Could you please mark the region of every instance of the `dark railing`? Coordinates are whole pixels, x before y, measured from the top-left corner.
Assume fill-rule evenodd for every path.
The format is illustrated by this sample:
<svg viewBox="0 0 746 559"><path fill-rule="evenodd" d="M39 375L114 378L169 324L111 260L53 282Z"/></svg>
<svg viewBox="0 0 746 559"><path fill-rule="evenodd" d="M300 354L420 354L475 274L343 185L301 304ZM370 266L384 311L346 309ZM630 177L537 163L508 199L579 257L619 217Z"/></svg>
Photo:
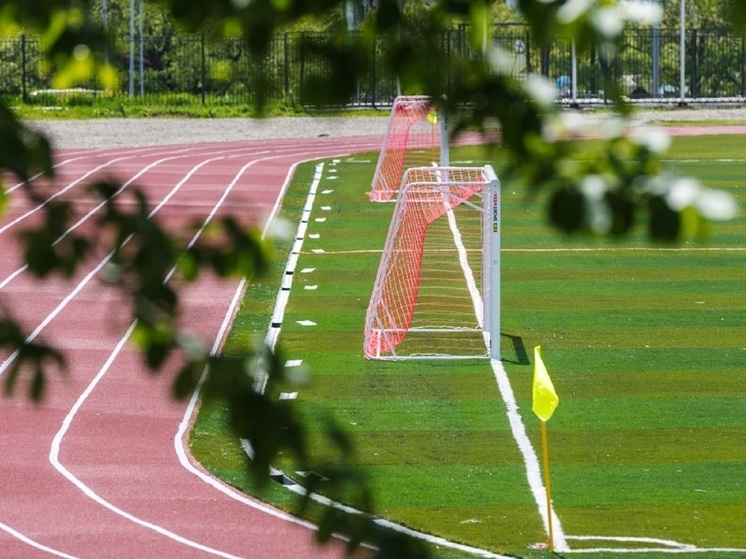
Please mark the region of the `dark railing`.
<svg viewBox="0 0 746 559"><path fill-rule="evenodd" d="M0 41L0 95L38 104L82 103L91 104L103 98L135 98L140 104L163 103L169 105L201 104L209 106L251 104L260 96L267 103L306 104L302 93L331 70L320 53L332 38L325 33L297 32L275 36L263 58L252 56L244 39L209 42L202 36L173 36L135 37L133 50L128 37L106 48L104 56L119 69L123 78L120 90L103 92L93 84L82 84L74 90L54 90L50 75L43 71L39 40L25 36ZM685 91L681 93L680 33L650 29L626 30L614 57L600 49L592 49L576 54L574 82L571 42L558 40L548 47L539 48L524 25L503 25L495 27L492 42L502 48L508 62L506 71L519 78L530 72L544 74L557 88L558 99L572 99L582 103L604 101L613 89L633 99L659 100L680 98L722 100L740 99L746 92L746 41L743 34L725 31L713 32L691 29L686 32ZM368 54L367 73L359 79L349 104L360 106L389 105L398 93L396 80L384 71L382 57L386 44L382 37ZM439 42L444 59L467 55L470 49L464 27L444 33Z"/></svg>

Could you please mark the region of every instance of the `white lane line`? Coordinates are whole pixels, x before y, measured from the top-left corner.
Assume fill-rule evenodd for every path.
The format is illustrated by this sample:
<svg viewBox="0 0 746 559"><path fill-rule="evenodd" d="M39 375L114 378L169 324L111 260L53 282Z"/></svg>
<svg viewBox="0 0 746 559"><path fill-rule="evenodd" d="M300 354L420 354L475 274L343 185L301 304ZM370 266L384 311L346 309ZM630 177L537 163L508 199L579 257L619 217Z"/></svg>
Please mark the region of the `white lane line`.
<svg viewBox="0 0 746 559"><path fill-rule="evenodd" d="M121 194L127 187L144 174L159 164L179 158L192 157L192 154L165 158L154 162L142 169L130 179L121 186L111 197L111 199ZM106 205L106 201L102 201L63 233L54 241L53 246L58 244L71 233L94 215ZM28 265L26 264L12 273L0 283L0 291L4 288L22 273L28 269Z"/></svg>
<svg viewBox="0 0 746 559"><path fill-rule="evenodd" d="M174 439L175 451L183 468L197 477L217 491L238 502L281 520L306 528L312 531L317 531L318 527L312 523L294 516L255 499L233 488L196 466L190 458L186 449L188 432L209 372L209 365L203 371L186 409ZM233 299L225 315L220 329L214 341L211 354L216 355L222 347L248 283L246 278L242 278L234 293ZM291 165L262 232L262 239L266 237L279 213L282 201L298 166L318 159L314 151L312 158L299 160ZM274 329L270 328L264 342L274 350L276 339L271 333ZM310 273L315 269L303 269L301 273ZM287 292L281 289L278 293L278 297ZM297 360L298 367L303 360Z"/></svg>
<svg viewBox="0 0 746 559"><path fill-rule="evenodd" d="M6 532L10 535L28 545L39 550L64 559L79 559L76 557L50 547L46 546L35 541L4 523L0 522L0 529Z"/></svg>
<svg viewBox="0 0 746 559"><path fill-rule="evenodd" d="M113 251L98 263L99 264L90 271L77 285L55 308L52 312L47 315L44 319L25 340L26 343L30 343L36 339L46 326L48 326L81 291L86 286L88 282L100 272L113 256ZM4 373L11 364L14 363L20 354L20 349L16 349L0 366L0 377Z"/></svg>
<svg viewBox="0 0 746 559"><path fill-rule="evenodd" d="M156 532L177 542L221 557L232 558L237 556L205 545L175 533L161 526L142 519L118 507L100 496L64 466L59 459L59 453L64 438L77 413L94 389L110 368L134 330L136 323L133 323L120 341L102 369L80 397L65 419L62 427L55 437L49 456L50 462L62 475L77 487L88 497L100 505L130 521ZM227 188L189 244L193 246L225 201L231 191L248 168L260 162L286 157L286 154L255 159L244 165ZM217 351L233 318L238 301L245 288L245 280L242 280L234 295L233 301L215 342L213 352ZM227 158L224 155L202 162L193 168L150 214L150 218L170 199L178 188L201 167L208 163ZM180 425L179 433L175 440L175 450L180 461L187 470L195 470L187 458L183 446L183 435ZM277 514L265 505L259 505L247 499L237 499L265 512L306 526L316 528L311 525L284 514ZM165 281L176 271L173 267ZM220 487L218 483L212 484L214 488ZM205 377L203 372L202 383ZM199 393L195 391L195 396Z"/></svg>
<svg viewBox="0 0 746 559"><path fill-rule="evenodd" d="M65 467L60 461L59 457L61 444L78 411L100 381L106 374L128 341L137 323L133 322L94 379L87 387L67 414L59 431L55 434L50 451L49 460L53 467L64 477L81 491L90 499L107 509L124 518L136 524L154 531L177 542L226 559L238 559L238 557L204 545L179 535L160 526L135 516L102 498Z"/></svg>
<svg viewBox="0 0 746 559"><path fill-rule="evenodd" d="M56 169L77 161L96 159L100 158L104 150L92 150L92 151L66 159L54 164L51 169ZM42 177L43 173L41 172L34 175L27 180L17 183L12 186L7 188L7 194L11 193L21 187ZM125 156L138 153L137 151L115 151L115 153L120 156Z"/></svg>
<svg viewBox="0 0 746 559"><path fill-rule="evenodd" d="M47 325L52 322L90 281L94 277L98 274L114 255L113 250L96 265L76 286L34 330L25 340L28 343L34 341ZM210 163L220 160L225 159L226 155L208 159L201 162L195 166L183 177L148 215L148 218L152 218L200 168ZM0 376L4 373L11 364L17 359L20 354L20 349L16 349L5 361L0 367ZM130 237L125 240L125 244L132 238Z"/></svg>
<svg viewBox="0 0 746 559"><path fill-rule="evenodd" d="M1 234L25 219L41 210L45 207L53 200L66 192L94 174L116 163L125 159L125 157L122 157L110 160L90 170L83 175L67 185L67 186L51 195L37 206L0 227L0 234Z"/></svg>
<svg viewBox="0 0 746 559"><path fill-rule="evenodd" d="M142 519L118 507L98 494L62 464L59 458L60 450L63 441L78 412L100 381L107 373L131 336L136 326L135 320L120 340L102 368L78 399L67 415L60 430L55 435L50 452L49 459L52 466L89 498L98 504L120 516L138 525L156 532L181 544L224 558L233 559L237 556L205 545L180 535L154 523ZM258 159L250 162L242 167L225 191L201 227L188 245L192 247L225 200L232 189L248 168L262 159ZM177 190L198 170L205 165L225 158L225 155L203 161L194 167L178 182L176 187L152 210L148 217L151 217L170 200ZM175 267L169 273L168 278L174 273Z"/></svg>
<svg viewBox="0 0 746 559"><path fill-rule="evenodd" d="M151 157L165 155L172 155L149 165L138 173L118 190L112 197L119 195L130 184L156 165L173 159L189 157L195 157L194 150L192 148L166 151L151 150L147 155L136 154L111 160L87 172L50 197L42 203L19 217L0 228L0 234L30 216L38 212L54 198L75 186L96 172L115 162L142 157ZM63 233L53 244L56 245L75 229L81 225L105 205L105 201L100 204ZM28 269L28 265L24 265L11 274L0 283L0 290L13 280L21 273ZM234 149L225 153L230 153L241 150ZM18 186L25 184L21 182Z"/></svg>
<svg viewBox="0 0 746 559"><path fill-rule="evenodd" d="M58 315L61 311L93 276L95 276L110 259L112 255L110 253L92 272L88 274L80 284L63 301L27 339L27 341L33 341L50 321ZM38 543L32 540L20 532L12 528L6 524L0 522L0 528L21 541L31 546L60 557L71 558L74 557L58 550L53 549ZM7 368L18 356L18 349L0 366L0 376ZM17 276L25 267L13 274L13 277ZM246 149L241 150L229 150L229 152L242 151L246 151ZM189 150L180 150L172 153L177 153ZM7 284L7 279L3 284L3 286Z"/></svg>
<svg viewBox="0 0 746 559"><path fill-rule="evenodd" d="M100 272L113 256L113 251L100 261L98 265L83 278L77 285L37 327L25 340L29 343L38 337L45 327L49 325L80 292L90 281L94 277ZM150 212L149 217L152 217L186 182L198 169L209 163L226 158L226 156L221 156L202 161L191 169L187 175L180 180L159 205ZM7 369L18 357L20 351L16 350L10 355L0 367L0 375L2 375ZM95 379L95 384L99 381ZM50 460L54 464L50 455Z"/></svg>
<svg viewBox="0 0 746 559"><path fill-rule="evenodd" d="M188 424L188 420L193 414L199 395L199 388L194 394L184 418L185 423L179 429L180 436L175 439L176 450L182 464L187 470L191 470L205 482L235 499L261 511L289 522L301 525L313 530L318 529L314 525L280 511L260 502L248 499L245 495L228 488L213 478L197 470L190 464L183 447L184 432ZM0 528L20 540L32 546L66 558L75 558L66 554L39 544L7 525L0 523ZM263 234L264 238L273 218L279 210L282 198L298 164L309 160L304 160L294 163L287 175L280 194L276 200ZM227 316L217 342L219 344L231 322L241 295L245 288L245 280L242 280L237 291L232 309ZM247 152L244 156L250 155L252 150L245 147L240 149L226 150L230 152ZM190 148L170 153L178 153L193 150ZM269 157L261 160L274 159L278 157ZM207 148L193 149L197 152ZM50 462L53 456L50 451ZM155 151L148 147L149 152ZM8 368L6 363L3 368ZM153 156L148 152L147 156ZM198 152L191 155L199 155Z"/></svg>
<svg viewBox="0 0 746 559"><path fill-rule="evenodd" d="M183 468L200 479L204 483L226 496L238 502L281 520L307 528L314 531L318 528L311 523L300 519L258 500L254 499L207 473L196 465L192 460L186 448L187 433L192 425L192 418L199 402L201 394L209 372L209 366L206 366L203 371L186 409L174 439L175 452ZM213 345L211 354L216 355L220 350L237 311L247 284L246 277L240 281Z"/></svg>

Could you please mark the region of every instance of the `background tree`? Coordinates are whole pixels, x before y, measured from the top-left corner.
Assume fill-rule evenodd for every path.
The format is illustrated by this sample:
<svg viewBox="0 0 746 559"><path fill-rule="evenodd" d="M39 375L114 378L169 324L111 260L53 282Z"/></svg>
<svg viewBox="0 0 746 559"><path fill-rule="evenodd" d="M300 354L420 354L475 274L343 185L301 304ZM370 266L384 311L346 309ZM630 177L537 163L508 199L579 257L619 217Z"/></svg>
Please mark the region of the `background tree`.
<svg viewBox="0 0 746 559"><path fill-rule="evenodd" d="M343 103L353 95L358 78L366 73L365 55L382 35L387 37L383 60L387 71L398 78L404 92L430 94L453 115L455 132L467 127L485 132L497 123L507 161L506 180L520 180L534 191L551 188L550 219L559 230L615 237L628 233L640 217L646 221L651 240L672 242L694 232L703 220L729 217L736 211L732 199L666 173L659 159L666 142L658 133L631 134L621 125L616 132L589 145L572 140L574 129L554 105L554 86L536 75L520 81L511 75L503 48L490 41L489 29L495 18L506 17L503 2L446 0L417 4L380 0L357 34L350 37L339 0L152 0L146 3L150 24L163 26L164 33L176 27L214 37L244 36L243 49L258 60L266 54L273 33L309 19L326 20L333 40L313 47L314 55L325 61L331 71L308 81L305 95L331 103ZM249 439L255 449L254 474L266 482L270 465L281 450L293 455L299 465L308 464L304 427L287 404L271 396L284 373L281 358L259 349L257 354L230 358L199 352L177 329L179 291L162 281L174 265L186 281L196 277L200 269L213 269L217 274L253 277L266 267L267 253L256 232L242 230L230 217L223 220L212 239L187 249L180 242L178 232L166 231L147 218L147 198L139 191L130 210L110 203L117 184L97 183L90 188L108 204L97 233L69 235L55 244L73 214L72 202L47 203L42 223L21 237L30 271L41 277L72 276L81 260L94 249L113 250L117 284L138 322L136 337L149 366L156 370L175 351L186 355L186 364L173 382L176 396L188 395L206 363L213 369L207 397L223 397L230 403L231 427L237 437ZM97 0L5 0L0 8L0 35L4 37L26 30L41 34L44 60L54 72L55 87L96 80L104 87L115 87L120 79L116 62L103 56L93 46L114 40L124 18L123 5L111 2L110 36L104 31ZM520 0L517 5L541 48L557 37L574 40L580 50L600 48L612 59L618 53L620 33L629 19L648 14L654 5L606 0ZM25 184L20 195L35 200L43 196L35 177L53 177L52 150L48 140L19 121L11 109L0 101L0 166ZM64 356L53 347L31 342L8 311L0 319L0 346L20 353L5 381L9 394L23 381L33 398L42 398L47 369L64 365ZM426 557L420 543L380 530L367 515L353 517L328 508L321 522L320 538L327 540L334 531L349 535L351 550L364 540L376 542L381 557ZM365 512L370 510L370 492L354 471L324 471L332 496L344 494L347 501ZM455 24L463 25L471 47L459 57L443 57L438 35ZM344 431L330 424L328 435L342 453L351 452ZM148 48L151 63L166 63L166 44ZM732 20L746 23L746 3L730 4ZM610 98L621 120L631 111L618 94ZM258 367L269 376L266 393L254 389ZM262 108L262 95L256 95L258 111ZM109 238L109 246L96 246Z"/></svg>

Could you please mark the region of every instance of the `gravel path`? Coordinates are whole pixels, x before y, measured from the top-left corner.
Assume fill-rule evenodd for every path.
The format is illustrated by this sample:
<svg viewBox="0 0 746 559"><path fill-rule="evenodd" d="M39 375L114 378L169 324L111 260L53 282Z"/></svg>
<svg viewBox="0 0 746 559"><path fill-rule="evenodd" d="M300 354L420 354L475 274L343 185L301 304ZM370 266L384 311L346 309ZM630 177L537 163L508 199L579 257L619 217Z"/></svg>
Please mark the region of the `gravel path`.
<svg viewBox="0 0 746 559"><path fill-rule="evenodd" d="M261 119L238 118L216 119L114 119L35 121L32 125L48 134L57 148L139 147L145 146L274 139L384 135L386 128L388 115L383 112L381 117L288 117Z"/></svg>
<svg viewBox="0 0 746 559"><path fill-rule="evenodd" d="M84 148L123 147L269 139L329 137L345 137L371 135L383 135L386 129L388 113L382 112L380 117L288 117L261 119L236 118L222 119L115 119L34 121L31 125L48 133L57 148ZM631 120L638 124L648 123L687 122L705 121L725 124L746 123L746 108L707 108L677 109L667 109L638 111ZM586 110L582 112L590 119L608 118L609 112Z"/></svg>

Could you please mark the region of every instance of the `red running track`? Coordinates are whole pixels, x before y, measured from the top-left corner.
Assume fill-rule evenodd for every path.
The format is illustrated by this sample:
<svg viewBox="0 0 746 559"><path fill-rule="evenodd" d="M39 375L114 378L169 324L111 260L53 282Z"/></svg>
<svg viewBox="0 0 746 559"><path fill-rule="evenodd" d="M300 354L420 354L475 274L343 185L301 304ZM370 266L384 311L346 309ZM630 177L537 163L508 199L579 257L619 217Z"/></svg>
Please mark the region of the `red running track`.
<svg viewBox="0 0 746 559"><path fill-rule="evenodd" d="M23 269L15 235L38 219L38 209L21 196L11 196L11 206L0 224L0 303L20 318L34 338L49 340L66 351L70 366L69 375L50 374L47 398L42 406L30 405L21 394L1 400L0 417L0 555L3 559L63 557L70 558L152 558L239 557L273 559L338 557L344 554L340 545L320 549L313 544L313 527L235 491L206 474L188 455L185 439L192 416L192 403L175 402L169 398L170 373L151 377L127 342L129 323L119 298L98 279L107 255L91 260L72 282L36 282ZM146 188L157 216L173 225L227 212L253 220L270 218L296 162L377 149L381 138L294 140L105 150L68 150L57 153L57 180L48 187L48 195L74 198L84 210L76 227L85 228L98 209L93 202L85 203L84 185L97 177L117 177L128 189L133 183ZM220 345L241 285L205 277L187 292L184 324L209 343ZM15 357L4 353L0 367L0 381ZM742 133L742 128L712 128L698 133ZM686 128L673 134L697 133L695 128Z"/></svg>
<svg viewBox="0 0 746 559"><path fill-rule="evenodd" d="M0 555L3 559L44 557L127 558L245 557L273 559L342 557L342 545L319 548L313 542L313 527L231 489L210 476L188 456L186 440L194 402L173 402L169 389L173 375L166 371L156 377L147 373L139 356L127 342L129 320L116 293L99 279L108 255L98 255L70 282L53 281L41 283L32 279L22 266L15 235L38 219L38 208L18 194L0 225L0 303L17 315L34 339L44 339L65 350L69 363L68 375L50 372L46 401L37 407L25 400L25 378L14 397L3 399L0 414ZM57 180L47 186L48 196L76 199L82 208L77 227L84 231L100 208L85 195L84 186L94 178L115 177L128 189L136 184L147 191L156 216L170 226L229 213L253 220L271 218L294 167L300 161L376 149L380 138L349 138L252 142L105 150L71 150L57 153ZM206 276L185 293L184 325L218 348L232 315L242 285ZM5 353L0 368L0 382L16 356Z"/></svg>

